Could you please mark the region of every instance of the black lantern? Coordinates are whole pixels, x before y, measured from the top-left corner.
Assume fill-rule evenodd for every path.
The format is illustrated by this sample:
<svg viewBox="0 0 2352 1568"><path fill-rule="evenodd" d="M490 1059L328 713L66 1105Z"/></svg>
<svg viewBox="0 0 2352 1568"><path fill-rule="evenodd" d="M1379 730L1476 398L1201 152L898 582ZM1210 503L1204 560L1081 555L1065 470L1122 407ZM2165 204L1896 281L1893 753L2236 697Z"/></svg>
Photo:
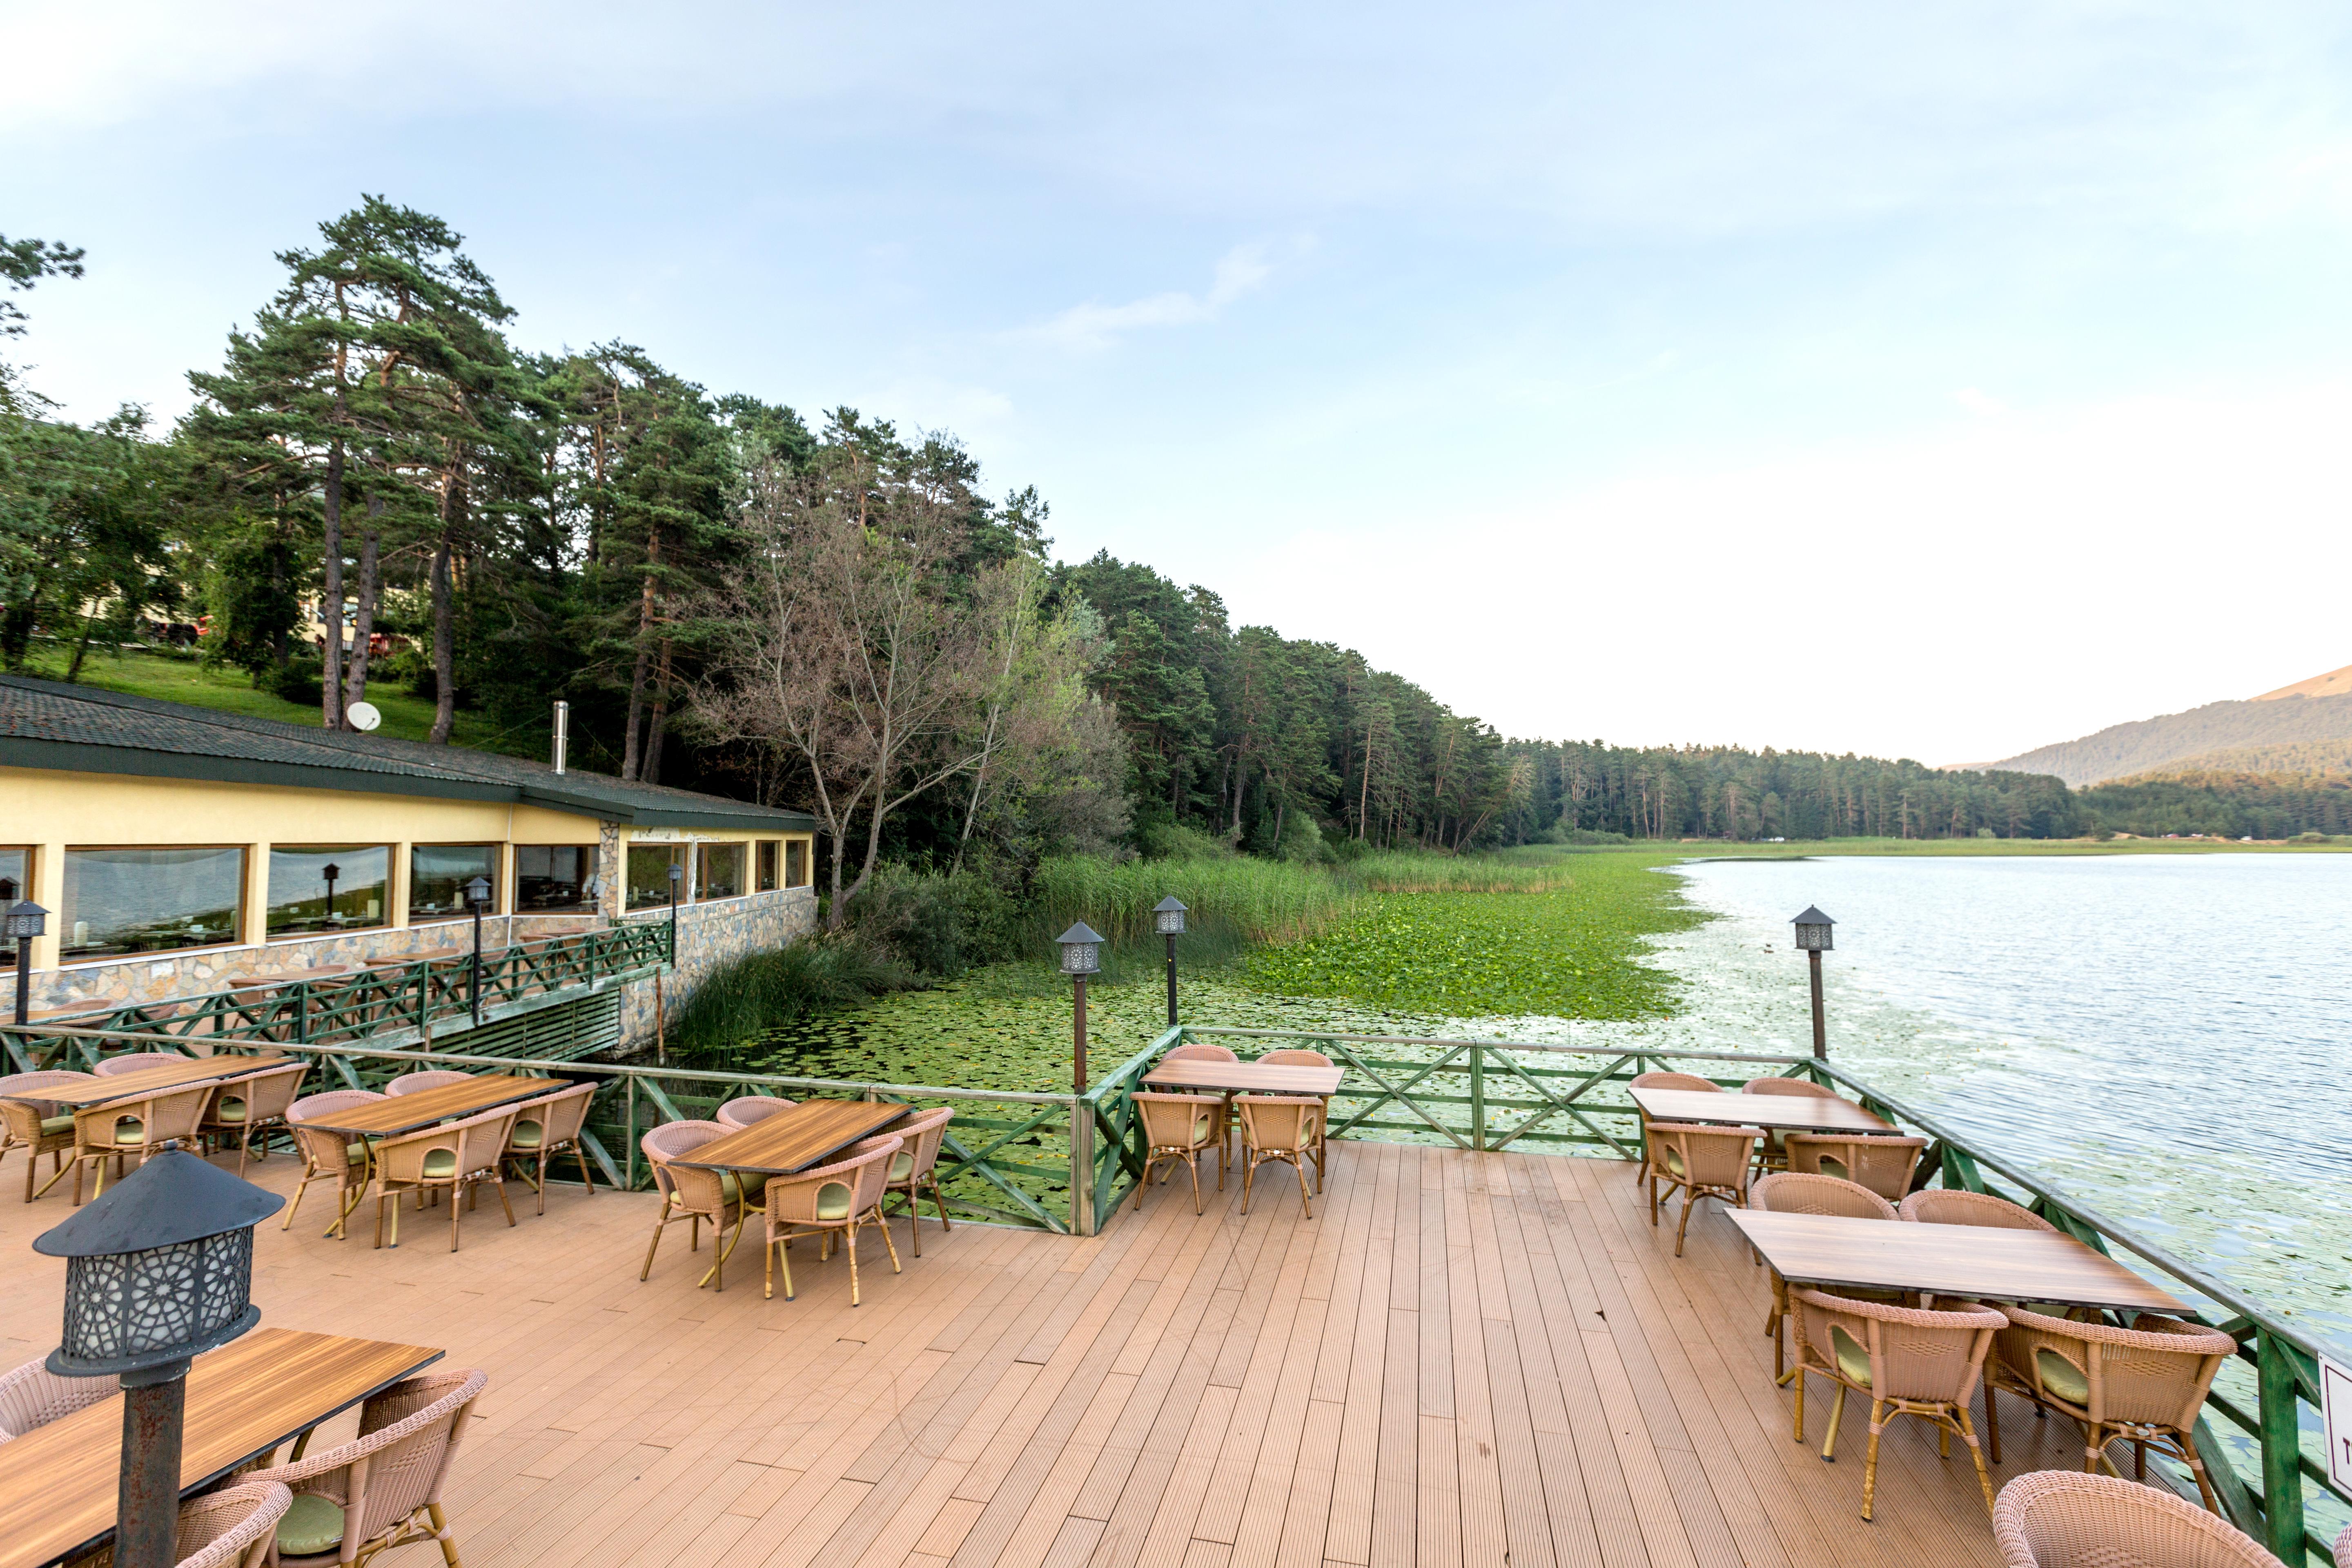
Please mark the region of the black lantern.
<svg viewBox="0 0 2352 1568"><path fill-rule="evenodd" d="M1810 906L1794 920L1795 947L1807 954L1809 963L1814 1056L1818 1060L1826 1058L1825 1021L1821 953L1833 949L1832 928L1835 922L1816 906Z"/></svg>
<svg viewBox="0 0 2352 1568"><path fill-rule="evenodd" d="M326 891L324 923L331 927L334 922L334 889L341 874L341 868L331 861L320 868Z"/></svg>
<svg viewBox="0 0 2352 1568"><path fill-rule="evenodd" d="M152 1157L134 1173L33 1243L37 1252L68 1259L62 1342L45 1363L51 1373L67 1376L120 1375L125 1394L114 1562L122 1568L166 1568L174 1562L186 1373L193 1357L247 1332L260 1317L250 1298L254 1226L284 1206L284 1200L174 1147Z"/></svg>
<svg viewBox="0 0 2352 1568"><path fill-rule="evenodd" d="M1098 972L1102 937L1082 921L1075 923L1058 938L1061 970L1074 981L1074 1092L1084 1093L1087 1087L1087 979Z"/></svg>
<svg viewBox="0 0 2352 1568"><path fill-rule="evenodd" d="M1184 932L1187 907L1171 894L1154 906L1155 928L1166 940L1167 1024L1171 1029L1178 1026L1178 1004L1176 938Z"/></svg>
<svg viewBox="0 0 2352 1568"><path fill-rule="evenodd" d="M469 963L469 996L471 1023L478 1027L480 1024L480 968L482 940L482 919L492 894L492 885L487 878L478 876L465 885L464 891L472 912L473 942Z"/></svg>
<svg viewBox="0 0 2352 1568"><path fill-rule="evenodd" d="M19 1026L28 1023L29 986L32 941L45 934L47 910L28 898L8 904L0 914L0 933L16 941L15 1021Z"/></svg>

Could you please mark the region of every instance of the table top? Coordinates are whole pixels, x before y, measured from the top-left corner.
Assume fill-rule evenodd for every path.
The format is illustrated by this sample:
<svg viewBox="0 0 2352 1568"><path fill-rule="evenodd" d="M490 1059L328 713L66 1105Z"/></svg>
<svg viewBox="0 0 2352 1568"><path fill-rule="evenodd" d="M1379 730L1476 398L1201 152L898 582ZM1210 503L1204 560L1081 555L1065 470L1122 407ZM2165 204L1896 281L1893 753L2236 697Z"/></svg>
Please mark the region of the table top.
<svg viewBox="0 0 2352 1568"><path fill-rule="evenodd" d="M263 1056L220 1055L198 1058L114 1075L93 1075L90 1083L42 1089L24 1097L68 1106L84 1107L236 1078L293 1064L293 1059L279 1052Z"/></svg>
<svg viewBox="0 0 2352 1568"><path fill-rule="evenodd" d="M696 1167L788 1174L818 1165L864 1138L876 1134L914 1110L904 1104L819 1099L807 1100L695 1149L672 1163Z"/></svg>
<svg viewBox="0 0 2352 1568"><path fill-rule="evenodd" d="M1819 1131L1885 1134L1896 1131L1893 1125L1847 1100L1808 1096L1765 1095L1635 1087L1628 1090L1633 1100L1653 1120L1672 1122L1706 1122L1754 1126L1784 1131Z"/></svg>
<svg viewBox="0 0 2352 1568"><path fill-rule="evenodd" d="M1187 1058L1156 1065L1144 1073L1144 1081L1158 1089L1202 1089L1294 1096L1329 1096L1339 1091L1343 1068L1306 1065L1265 1065L1250 1062Z"/></svg>
<svg viewBox="0 0 2352 1568"><path fill-rule="evenodd" d="M303 1125L363 1137L394 1136L519 1101L551 1095L572 1087L568 1079L507 1074L478 1074L460 1083L450 1083L404 1095L394 1095L303 1119Z"/></svg>
<svg viewBox="0 0 2352 1568"><path fill-rule="evenodd" d="M1792 1283L1889 1289L2028 1303L2040 1301L2181 1315L2190 1309L2118 1262L2062 1233L1732 1209L1727 1215L1780 1275Z"/></svg>
<svg viewBox="0 0 2352 1568"><path fill-rule="evenodd" d="M441 1358L439 1349L264 1327L196 1358L188 1375L181 1485L184 1495ZM116 1518L123 1398L119 1394L0 1446L0 1568L32 1568L79 1554L110 1535Z"/></svg>
<svg viewBox="0 0 2352 1568"><path fill-rule="evenodd" d="M231 992L281 987L307 982L323 981L347 976L352 973L352 966L337 965L248 974L232 982L226 989Z"/></svg>

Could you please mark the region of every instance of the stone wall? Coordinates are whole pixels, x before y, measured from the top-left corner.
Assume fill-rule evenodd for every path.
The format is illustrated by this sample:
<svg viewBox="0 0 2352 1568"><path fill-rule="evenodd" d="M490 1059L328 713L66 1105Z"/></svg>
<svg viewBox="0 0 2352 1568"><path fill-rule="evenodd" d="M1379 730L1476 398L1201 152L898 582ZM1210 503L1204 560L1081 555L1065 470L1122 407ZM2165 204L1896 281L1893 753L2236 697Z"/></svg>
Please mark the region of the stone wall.
<svg viewBox="0 0 2352 1568"><path fill-rule="evenodd" d="M806 887L678 908L678 965L661 984L661 1005L666 1022L676 1018L693 991L714 972L754 952L777 949L814 929L816 891ZM622 1005L621 1034L625 1052L649 1051L654 1047L656 988L650 980L626 986ZM665 910L626 916L627 924L657 923L668 920Z"/></svg>

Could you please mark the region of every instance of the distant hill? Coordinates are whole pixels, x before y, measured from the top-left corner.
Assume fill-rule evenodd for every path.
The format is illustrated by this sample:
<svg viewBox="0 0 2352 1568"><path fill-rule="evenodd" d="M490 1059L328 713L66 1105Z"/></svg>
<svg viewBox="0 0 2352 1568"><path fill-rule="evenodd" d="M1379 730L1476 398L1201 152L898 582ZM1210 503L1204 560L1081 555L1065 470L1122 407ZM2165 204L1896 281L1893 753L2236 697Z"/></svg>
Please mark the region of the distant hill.
<svg viewBox="0 0 2352 1568"><path fill-rule="evenodd" d="M1996 769L2055 774L2074 787L2156 772L2319 773L2341 772L2347 749L2339 742L2352 742L2352 666L2248 700L2218 701L2182 712L2109 727L2083 738L2043 747L1986 766ZM2331 765L2319 765L2323 757L2335 759Z"/></svg>
<svg viewBox="0 0 2352 1568"><path fill-rule="evenodd" d="M2221 749L2172 761L2137 777L2241 774L2256 775L2277 782L2339 778L2352 774L2352 739Z"/></svg>

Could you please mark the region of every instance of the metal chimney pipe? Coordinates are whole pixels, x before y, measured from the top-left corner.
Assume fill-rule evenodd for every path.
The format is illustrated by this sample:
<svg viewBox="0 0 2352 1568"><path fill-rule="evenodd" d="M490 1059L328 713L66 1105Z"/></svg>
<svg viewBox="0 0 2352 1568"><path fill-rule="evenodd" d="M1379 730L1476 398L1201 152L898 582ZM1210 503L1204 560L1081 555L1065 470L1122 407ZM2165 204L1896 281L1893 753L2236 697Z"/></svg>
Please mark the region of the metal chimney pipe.
<svg viewBox="0 0 2352 1568"><path fill-rule="evenodd" d="M560 775L565 773L567 763L569 701L558 700L553 703L553 772Z"/></svg>

